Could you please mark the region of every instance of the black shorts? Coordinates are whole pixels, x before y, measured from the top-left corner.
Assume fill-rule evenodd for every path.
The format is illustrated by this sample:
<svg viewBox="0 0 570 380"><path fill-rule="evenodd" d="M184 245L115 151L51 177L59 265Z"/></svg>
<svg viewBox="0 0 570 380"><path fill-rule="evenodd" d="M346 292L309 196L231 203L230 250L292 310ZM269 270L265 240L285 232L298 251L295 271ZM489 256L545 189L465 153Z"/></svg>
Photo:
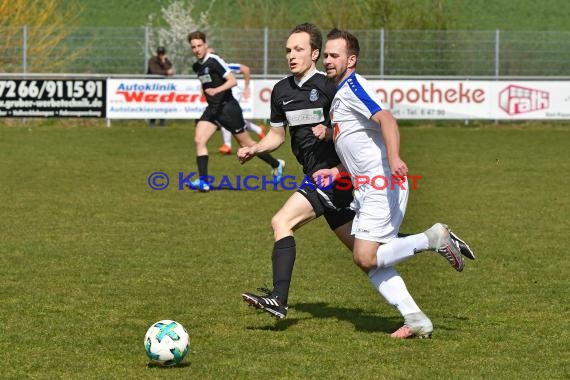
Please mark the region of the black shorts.
<svg viewBox="0 0 570 380"><path fill-rule="evenodd" d="M200 117L199 121L206 121L211 122L230 131L233 134L241 133L245 131L245 121L243 117L243 112L238 102L234 99L215 106L208 105L201 117Z"/></svg>
<svg viewBox="0 0 570 380"><path fill-rule="evenodd" d="M353 220L356 213L349 208L353 198L353 191L352 186L348 189L338 189L335 185L324 188L319 188L313 183L306 180L297 191L305 197L309 201L313 208L317 218L323 215L332 231L333 230Z"/></svg>

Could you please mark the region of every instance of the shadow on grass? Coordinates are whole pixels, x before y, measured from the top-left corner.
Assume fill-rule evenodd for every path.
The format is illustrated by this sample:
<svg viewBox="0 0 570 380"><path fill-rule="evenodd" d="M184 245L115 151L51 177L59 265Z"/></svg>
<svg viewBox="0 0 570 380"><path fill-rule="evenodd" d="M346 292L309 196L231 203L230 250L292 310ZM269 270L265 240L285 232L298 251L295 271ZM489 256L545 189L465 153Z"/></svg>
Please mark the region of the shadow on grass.
<svg viewBox="0 0 570 380"><path fill-rule="evenodd" d="M272 318L276 321L272 324L269 324L264 326L248 327L246 329L253 330L278 331L285 331L290 327L296 324L301 320L307 318L294 318L278 319Z"/></svg>
<svg viewBox="0 0 570 380"><path fill-rule="evenodd" d="M357 331L368 332L377 332L390 333L401 327L403 322L401 318L393 317L387 317L379 316L358 308L331 307L327 303L321 302L315 303L297 303L290 308L311 314L313 318L323 319L332 318L351 323Z"/></svg>
<svg viewBox="0 0 570 380"><path fill-rule="evenodd" d="M166 366L168 365L162 365L154 363L149 363L147 364L147 368L157 368L163 370L172 370L186 368L191 367L191 363L187 361L183 361L182 363Z"/></svg>
<svg viewBox="0 0 570 380"><path fill-rule="evenodd" d="M310 314L312 316L301 318L288 318L277 320L274 324L257 327L248 327L248 329L257 330L283 331L303 320L314 319L325 319L332 318L351 323L357 331L375 333L373 332L391 333L400 327L404 321L400 318L394 317L382 317L360 309L352 308L332 307L322 301L315 303L298 303L289 306L289 311L294 310Z"/></svg>
<svg viewBox="0 0 570 380"><path fill-rule="evenodd" d="M404 321L402 317L386 317L360 309L356 309L337 307L331 307L327 304L323 302L317 303L301 303L291 306L289 308L312 314L312 318L321 318L319 319L331 318L352 323L357 331L368 332L376 332L391 333L401 327ZM468 317L452 315L444 315L443 318L438 317L436 322L434 322L434 330L456 331L457 329L451 327L445 323L446 320L463 321L470 321Z"/></svg>

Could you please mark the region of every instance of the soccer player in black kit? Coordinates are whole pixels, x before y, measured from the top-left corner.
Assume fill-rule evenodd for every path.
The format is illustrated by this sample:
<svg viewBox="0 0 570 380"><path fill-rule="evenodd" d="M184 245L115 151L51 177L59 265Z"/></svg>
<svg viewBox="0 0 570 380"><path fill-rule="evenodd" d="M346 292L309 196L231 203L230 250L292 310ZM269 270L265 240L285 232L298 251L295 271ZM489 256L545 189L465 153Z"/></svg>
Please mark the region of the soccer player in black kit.
<svg viewBox="0 0 570 380"><path fill-rule="evenodd" d="M241 148L238 152L238 158L242 164L255 156L273 151L283 144L286 133L285 126L290 127L292 151L302 166L306 178L311 178L312 174L319 169L336 167L340 162L333 144L329 113L331 103L336 91L335 84L316 68L316 62L319 58L322 44L322 34L314 25L307 23L295 26L286 42L286 54L291 74L277 83L273 88L271 100L270 132L255 145ZM345 186L340 190L333 186L327 189L318 187L313 183L304 183L298 191L293 194L271 220L275 241L272 256L273 278L273 290L259 288L265 295L257 295L250 293L241 294L245 302L278 318L286 317L289 290L296 253L294 231L313 219L324 216L330 227L341 241L352 251L354 240L351 229L354 212L348 208L353 199L352 189Z"/></svg>
<svg viewBox="0 0 570 380"><path fill-rule="evenodd" d="M238 102L233 96L231 89L237 85L237 80L229 67L223 59L212 53L208 53L208 46L206 42L206 36L203 32L195 31L188 34L188 41L197 60L193 65L193 69L201 83L208 105L198 122L196 126L195 139L199 179L189 183L189 187L205 192L210 190L211 183L207 182L208 170L208 153L207 144L209 140L216 131L218 126L225 128L230 131L241 146L251 146L256 143L245 130L245 123L242 110ZM272 167L272 172L275 181L279 181L283 174L284 161L273 158L270 154L266 153L258 156Z"/></svg>

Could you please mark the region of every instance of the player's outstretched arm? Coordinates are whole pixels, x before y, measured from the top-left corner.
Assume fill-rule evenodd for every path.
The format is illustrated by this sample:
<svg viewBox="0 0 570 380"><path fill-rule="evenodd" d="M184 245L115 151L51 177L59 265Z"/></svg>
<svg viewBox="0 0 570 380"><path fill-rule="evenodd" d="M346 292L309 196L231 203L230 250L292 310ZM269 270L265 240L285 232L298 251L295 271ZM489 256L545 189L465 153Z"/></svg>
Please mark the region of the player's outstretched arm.
<svg viewBox="0 0 570 380"><path fill-rule="evenodd" d="M286 131L285 127L270 127L269 131L265 137L255 144L256 148L256 153L259 154L266 153L270 153L277 149L284 143L286 135Z"/></svg>
<svg viewBox="0 0 570 380"><path fill-rule="evenodd" d="M265 137L261 140L252 146L248 147L243 147L239 149L237 155L238 159L242 164L248 161L252 158L259 154L268 153L272 152L280 147L284 143L286 134L284 127L278 127L274 128L271 128Z"/></svg>

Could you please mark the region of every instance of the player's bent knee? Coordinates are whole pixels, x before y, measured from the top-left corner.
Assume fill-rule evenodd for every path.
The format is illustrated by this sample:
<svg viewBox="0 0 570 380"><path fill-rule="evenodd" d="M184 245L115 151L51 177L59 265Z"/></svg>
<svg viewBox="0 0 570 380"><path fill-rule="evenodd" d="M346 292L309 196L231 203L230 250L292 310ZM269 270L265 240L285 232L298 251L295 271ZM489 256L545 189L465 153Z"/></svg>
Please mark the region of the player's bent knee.
<svg viewBox="0 0 570 380"><path fill-rule="evenodd" d="M194 140L195 145L198 147L202 147L206 145L207 141L206 141L202 138L197 138L197 136Z"/></svg>
<svg viewBox="0 0 570 380"><path fill-rule="evenodd" d="M280 214L277 214L272 217L271 221L271 225L274 233L275 238L278 239L284 236L291 235L293 227L288 219Z"/></svg>
<svg viewBox="0 0 570 380"><path fill-rule="evenodd" d="M276 231L286 227L285 219L283 218L278 214L277 214L273 216L271 220L271 224L273 231Z"/></svg>
<svg viewBox="0 0 570 380"><path fill-rule="evenodd" d="M355 252L353 255L353 259L354 263L367 273L371 270L376 268L376 262L375 258L365 254L360 254Z"/></svg>

